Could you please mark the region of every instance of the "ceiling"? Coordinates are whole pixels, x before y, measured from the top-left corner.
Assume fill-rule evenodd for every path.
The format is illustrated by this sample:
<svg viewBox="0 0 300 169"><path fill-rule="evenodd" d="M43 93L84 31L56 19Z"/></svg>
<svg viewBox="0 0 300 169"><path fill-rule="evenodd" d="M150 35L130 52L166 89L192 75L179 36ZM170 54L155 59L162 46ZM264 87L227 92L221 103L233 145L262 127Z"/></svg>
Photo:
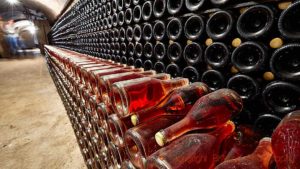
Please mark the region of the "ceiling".
<svg viewBox="0 0 300 169"><path fill-rule="evenodd" d="M28 14L31 14L38 17L43 17L43 16L47 17L48 20L53 23L60 14L61 12L70 1L72 2L74 0L19 0L19 3L13 6L12 6L5 0L0 0L0 14L4 19L7 18L20 19Z"/></svg>

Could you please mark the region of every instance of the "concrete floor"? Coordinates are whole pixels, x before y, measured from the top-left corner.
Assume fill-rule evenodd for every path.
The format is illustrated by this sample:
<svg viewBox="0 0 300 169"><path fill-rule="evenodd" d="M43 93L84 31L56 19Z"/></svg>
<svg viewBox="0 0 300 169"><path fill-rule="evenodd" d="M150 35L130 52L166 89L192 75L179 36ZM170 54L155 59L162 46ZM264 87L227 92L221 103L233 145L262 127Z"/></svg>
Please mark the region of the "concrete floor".
<svg viewBox="0 0 300 169"><path fill-rule="evenodd" d="M43 57L36 57L36 58L17 60L0 60L0 168L3 169L45 169L66 168L77 169L86 168L78 146L70 123L65 110L49 74Z"/></svg>

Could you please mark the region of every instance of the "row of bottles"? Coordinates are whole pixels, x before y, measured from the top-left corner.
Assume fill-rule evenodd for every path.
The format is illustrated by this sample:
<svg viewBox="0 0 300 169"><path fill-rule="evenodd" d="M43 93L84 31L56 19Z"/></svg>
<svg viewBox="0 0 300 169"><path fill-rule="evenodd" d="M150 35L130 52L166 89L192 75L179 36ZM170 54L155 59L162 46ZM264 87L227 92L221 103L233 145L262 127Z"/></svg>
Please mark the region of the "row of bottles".
<svg viewBox="0 0 300 169"><path fill-rule="evenodd" d="M238 4L228 1L217 2L180 0L174 2L170 0L140 1L100 1L96 0L90 1L81 0L53 26L52 31L49 35L52 44L64 48L86 54L147 70L154 70L159 73L167 73L174 77L186 77L192 82L202 81L213 91L226 87L235 90L244 100L246 109L250 112L248 117L240 117L252 125L259 116L268 113L273 114L281 118L287 113L300 107L298 100L300 95L299 82L299 59L296 55L300 51L297 21L299 2L287 1L269 1L245 2ZM252 104L258 105L253 108ZM226 2L225 6L221 4Z"/></svg>
<svg viewBox="0 0 300 169"><path fill-rule="evenodd" d="M191 83L185 78L175 78L171 79L170 75L142 69L82 54L68 50L51 46L46 46L46 58L49 70L65 105L80 147L88 168L141 168L182 169L186 168L221 169L234 168L265 169L276 167L280 169L296 169L300 167L298 163L299 159L298 155L300 149L298 136L300 131L299 110L287 115L283 120L279 119L274 123L275 117L265 115L258 118L254 127L235 121L235 118L245 113L241 96L234 91L226 88L212 91L206 84L199 82ZM275 129L274 133L269 132L268 138L262 138L267 135L261 131L260 124L264 124L270 119L269 126L271 130Z"/></svg>

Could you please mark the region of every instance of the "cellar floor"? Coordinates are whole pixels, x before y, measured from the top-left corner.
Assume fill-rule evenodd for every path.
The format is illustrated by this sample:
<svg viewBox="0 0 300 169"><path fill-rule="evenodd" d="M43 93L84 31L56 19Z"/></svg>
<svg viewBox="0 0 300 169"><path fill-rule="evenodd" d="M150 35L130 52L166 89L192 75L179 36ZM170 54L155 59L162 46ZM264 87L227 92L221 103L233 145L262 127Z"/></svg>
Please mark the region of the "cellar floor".
<svg viewBox="0 0 300 169"><path fill-rule="evenodd" d="M85 168L84 162L77 144L76 139L62 103L57 93L54 85L48 72L45 61L43 57L35 57L33 58L28 58L8 60L0 59L0 168L3 169L45 169L68 168L77 169Z"/></svg>

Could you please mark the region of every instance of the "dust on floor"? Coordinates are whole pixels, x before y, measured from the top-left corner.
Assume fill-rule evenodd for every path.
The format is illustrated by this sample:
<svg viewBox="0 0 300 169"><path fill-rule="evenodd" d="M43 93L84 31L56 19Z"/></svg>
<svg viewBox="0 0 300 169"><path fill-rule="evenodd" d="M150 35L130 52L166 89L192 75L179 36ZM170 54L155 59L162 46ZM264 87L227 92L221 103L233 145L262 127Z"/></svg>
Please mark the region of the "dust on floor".
<svg viewBox="0 0 300 169"><path fill-rule="evenodd" d="M49 74L43 57L27 58L29 59L0 60L0 169L47 169L64 168L77 169L86 168L75 138L72 128L65 110Z"/></svg>

